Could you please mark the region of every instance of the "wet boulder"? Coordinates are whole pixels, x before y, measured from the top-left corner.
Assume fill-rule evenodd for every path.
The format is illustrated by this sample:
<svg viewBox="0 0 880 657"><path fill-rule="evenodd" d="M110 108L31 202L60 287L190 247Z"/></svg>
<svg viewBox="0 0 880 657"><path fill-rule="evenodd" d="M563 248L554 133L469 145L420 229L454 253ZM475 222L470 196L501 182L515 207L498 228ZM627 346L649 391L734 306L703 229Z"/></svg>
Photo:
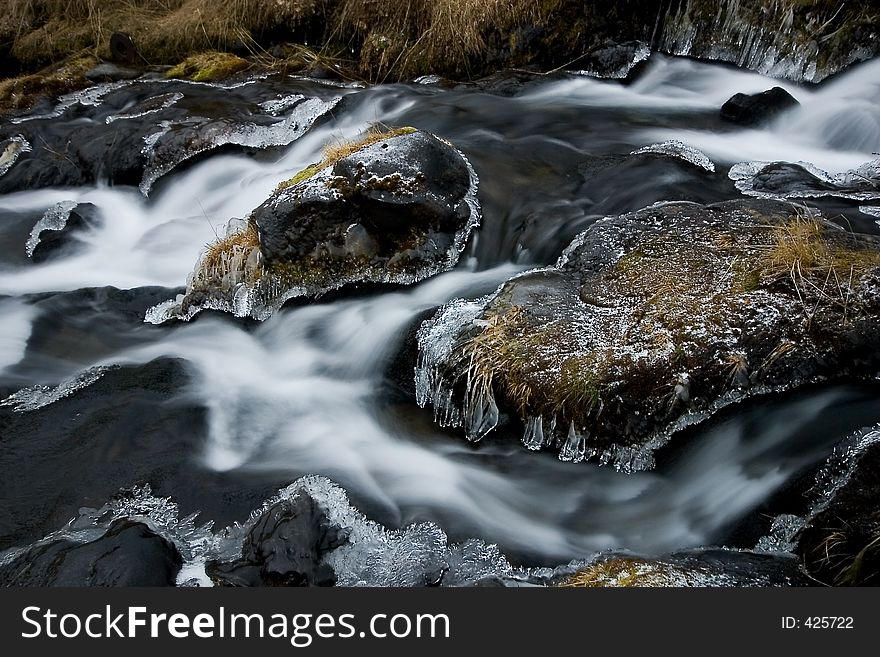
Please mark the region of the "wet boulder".
<svg viewBox="0 0 880 657"><path fill-rule="evenodd" d="M780 114L800 104L793 96L781 87L774 87L763 92L755 94L748 94L740 93L736 94L723 104L720 113L722 119L729 122L745 126L753 126L768 122Z"/></svg>
<svg viewBox="0 0 880 657"><path fill-rule="evenodd" d="M577 60L572 66L578 69L579 73L599 78L612 79L627 79L636 67L650 57L651 51L649 45L640 41L631 41L623 43L617 43L610 41L600 45L586 53L583 57Z"/></svg>
<svg viewBox="0 0 880 657"><path fill-rule="evenodd" d="M291 297L316 297L349 284L374 283L411 284L454 267L478 218L476 178L464 156L455 147L428 133L406 127L382 133L373 132L357 142L330 149L322 160L281 183L269 199L255 209L247 220L230 225L225 237L207 248L190 278L186 295L152 312L147 319L158 322L174 317L188 319L201 309L214 308L263 320Z"/></svg>
<svg viewBox="0 0 880 657"><path fill-rule="evenodd" d="M815 581L826 585L847 586L875 586L880 584L880 514L877 510L880 499L880 425L851 437L849 442L838 449L818 476L814 492L819 494L819 499L794 538L794 551L803 561L805 569Z"/></svg>
<svg viewBox="0 0 880 657"><path fill-rule="evenodd" d="M336 578L332 567L322 562L324 555L346 543L349 532L330 521L326 512L306 490L300 488L290 497L279 501L263 511L244 538L240 556L230 560L214 560L207 562L206 571L216 585L229 586L327 586L335 584Z"/></svg>
<svg viewBox="0 0 880 657"><path fill-rule="evenodd" d="M269 80L234 83L196 83L142 78L104 83L60 96L55 103L17 118L18 123L0 127L0 193L47 187L80 186L106 180L112 184L138 186L145 196L163 176L222 150L256 154L293 143L339 102L339 96L309 97Z"/></svg>
<svg viewBox="0 0 880 657"><path fill-rule="evenodd" d="M418 404L432 407L440 425L462 427L470 440L477 441L508 419L519 426L528 450L557 449L562 460L577 461L590 458L627 470L651 467L653 450L667 442L677 428L699 421L724 406L748 396L819 380L876 376L880 368L880 242L874 237L854 234L785 202L748 200L709 205L680 202L655 205L637 212L601 220L576 237L555 266L530 271L508 280L496 293L475 301L453 300L420 327L416 386Z"/></svg>
<svg viewBox="0 0 880 657"><path fill-rule="evenodd" d="M97 207L90 203L61 202L49 209L35 225L26 244L26 251L34 262L43 262L77 251L76 236L97 223Z"/></svg>
<svg viewBox="0 0 880 657"><path fill-rule="evenodd" d="M43 540L0 561L0 586L81 587L85 586L106 587L137 586L173 586L183 560L174 545L142 523L125 519L114 521L103 536L86 542L64 537Z"/></svg>

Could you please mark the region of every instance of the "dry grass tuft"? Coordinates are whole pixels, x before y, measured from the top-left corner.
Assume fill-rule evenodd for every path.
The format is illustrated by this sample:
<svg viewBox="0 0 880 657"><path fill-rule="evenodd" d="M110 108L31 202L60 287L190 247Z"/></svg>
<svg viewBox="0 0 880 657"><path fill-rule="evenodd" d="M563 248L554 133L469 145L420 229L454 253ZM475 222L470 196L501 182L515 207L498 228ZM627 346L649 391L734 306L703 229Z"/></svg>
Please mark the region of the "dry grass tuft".
<svg viewBox="0 0 880 657"><path fill-rule="evenodd" d="M471 62L486 51L485 35L491 31L504 32L515 26L540 25L559 2L552 0L538 3L533 0L343 0L334 17L334 31L338 36L349 35L349 40L361 42L361 73L379 82L392 76L398 78L420 74L430 69L430 62L443 62L445 68L470 76Z"/></svg>
<svg viewBox="0 0 880 657"><path fill-rule="evenodd" d="M830 304L843 308L845 313L849 310L853 285L866 274L880 266L880 250L866 248L849 240L847 234L836 230L803 212L798 212L787 222L773 228L771 244L759 250L760 255L755 270L761 286L766 287L782 284L791 285L811 318L822 304Z"/></svg>
<svg viewBox="0 0 880 657"><path fill-rule="evenodd" d="M60 59L72 52L86 49L103 58L109 57L109 36L118 31L130 34L146 63L172 63L199 51L230 49L233 45L251 43L255 34L278 28L293 27L300 21L317 13L322 4L319 0L229 0L221 5L208 0L63 0L8 0L4 28L0 28L0 40L13 41L12 55L27 65L42 65Z"/></svg>
<svg viewBox="0 0 880 657"><path fill-rule="evenodd" d="M874 513L873 517L874 533L866 534L862 531L856 531L845 523L838 529L829 532L816 548L818 570L831 578L829 583L835 586L856 586L873 585L877 583L878 571L877 567L880 562L880 513Z"/></svg>
<svg viewBox="0 0 880 657"><path fill-rule="evenodd" d="M261 261L259 236L255 225L249 222L244 228L210 244L200 259L189 283L190 289L213 289L230 290L240 283L253 283L264 275L265 271Z"/></svg>
<svg viewBox="0 0 880 657"><path fill-rule="evenodd" d="M339 160L378 142L398 136L416 132L416 128L410 127L389 128L385 127L373 126L363 135L357 139L349 141L339 141L326 145L323 151L323 157L321 161L313 164L300 171L291 178L278 184L276 192L293 186L310 178L321 170Z"/></svg>
<svg viewBox="0 0 880 657"><path fill-rule="evenodd" d="M561 587L589 588L608 587L651 587L670 586L672 578L670 568L665 564L634 558L615 558L597 562L579 571L560 584Z"/></svg>

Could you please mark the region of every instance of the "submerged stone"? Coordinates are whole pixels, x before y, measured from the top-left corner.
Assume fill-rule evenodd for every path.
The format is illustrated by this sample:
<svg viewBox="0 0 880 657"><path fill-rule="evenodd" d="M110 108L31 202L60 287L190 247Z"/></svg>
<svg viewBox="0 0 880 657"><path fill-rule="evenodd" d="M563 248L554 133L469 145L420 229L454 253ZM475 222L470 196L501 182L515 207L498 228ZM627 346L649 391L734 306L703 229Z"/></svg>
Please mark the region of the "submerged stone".
<svg viewBox="0 0 880 657"><path fill-rule="evenodd" d="M510 278L494 295L475 301L451 301L420 329L416 386L419 405L431 405L440 425L464 427L469 440L479 440L509 415L520 419L526 448L558 450L561 460L577 461L591 457L627 470L651 467L653 450L668 441L672 432L750 394L791 387L817 380L875 376L880 369L880 246L876 238L853 234L784 202L736 201L707 206L682 202L659 204L631 214L602 219L578 236L555 265Z"/></svg>

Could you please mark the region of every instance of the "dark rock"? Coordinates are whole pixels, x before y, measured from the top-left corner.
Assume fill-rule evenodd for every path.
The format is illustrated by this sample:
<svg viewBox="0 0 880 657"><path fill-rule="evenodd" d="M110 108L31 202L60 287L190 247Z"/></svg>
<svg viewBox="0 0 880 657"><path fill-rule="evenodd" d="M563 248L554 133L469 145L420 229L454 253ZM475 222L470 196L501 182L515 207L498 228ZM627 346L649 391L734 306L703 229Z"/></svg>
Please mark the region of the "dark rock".
<svg viewBox="0 0 880 657"><path fill-rule="evenodd" d="M478 217L472 216L471 203L475 204L475 184L465 159L455 148L432 135L407 127L379 135L369 135L363 143L351 145L338 158L309 167L279 187L268 200L254 210L246 224L228 229L227 236L218 241L209 259L200 259L182 303L170 305L149 320L159 322L174 317L188 319L204 308L227 310L237 315L264 319L291 297L319 296L351 284L410 284L451 268L457 260Z"/></svg>
<svg viewBox="0 0 880 657"><path fill-rule="evenodd" d="M136 70L119 66L109 62L105 62L96 66L84 74L88 80L96 83L105 82L115 82L123 80L130 80L138 77L141 73Z"/></svg>
<svg viewBox="0 0 880 657"><path fill-rule="evenodd" d="M856 443L845 446L832 458L818 478L814 491L820 496L816 506L795 538L795 553L802 558L806 571L817 581L825 585L874 586L880 584L880 514L877 510L880 499L880 426L860 433Z"/></svg>
<svg viewBox="0 0 880 657"><path fill-rule="evenodd" d="M39 263L70 254L77 250L76 234L96 225L97 221L97 207L90 203L82 203L77 205L69 211L65 221L62 216L63 226L56 228L51 226L41 229L37 236L38 240L31 253L32 261ZM39 228L40 224L36 224L35 231Z"/></svg>
<svg viewBox="0 0 880 657"><path fill-rule="evenodd" d="M400 252L400 241L414 231L427 235L431 233L453 233L465 225L470 212L465 199L470 183L467 165L455 149L421 131L391 137L342 158L333 164L329 180L310 179L281 192L255 210L252 217L260 233L261 252L267 263L297 261L310 254L326 242L341 241L342 251L351 226L363 226L357 231L379 243L379 251L387 260Z"/></svg>
<svg viewBox="0 0 880 657"><path fill-rule="evenodd" d="M611 42L602 45L591 50L569 67L577 69L582 73L600 78L613 79L627 79L637 66L648 59L651 51L648 45L640 41L631 41L619 44Z"/></svg>
<svg viewBox="0 0 880 657"><path fill-rule="evenodd" d="M4 512L0 517L0 549L38 539L76 515L80 506L98 506L122 488L148 481L160 491L171 489L179 496L190 495L196 460L202 449L207 431L205 410L199 402L181 394L190 381L182 360L158 359L145 364L113 367L87 385L88 377L53 387L32 389L6 400L0 408L0 499L4 499ZM100 345L102 335L84 331L65 335L66 326L56 315L41 326L41 340L50 343L42 360L31 361L49 365L61 358L70 358L74 334L88 351L107 350L107 345ZM52 352L52 325L56 326L57 352ZM80 328L87 324L83 317L78 318ZM27 348L35 349L35 337ZM77 326L76 318L66 325Z"/></svg>
<svg viewBox="0 0 880 657"><path fill-rule="evenodd" d="M173 545L150 529L145 524L128 520L116 520L104 535L94 540L83 543L67 538L42 541L29 547L9 561L0 564L0 586L13 587L29 586L50 587L74 587L173 586L182 564L181 556Z"/></svg>
<svg viewBox="0 0 880 657"><path fill-rule="evenodd" d="M433 404L436 418L442 425L463 426L470 440L478 440L497 425L506 411L524 423L524 443L529 449L556 448L564 461L593 457L625 469L651 467L653 450L667 441L680 422L692 422L756 391L795 386L815 380L874 377L880 369L880 292L880 243L876 238L849 233L817 217L803 217L789 204L766 201L736 201L707 206L675 202L596 222L575 239L557 265L513 277L485 303L453 302L421 327L416 385L420 405ZM818 254L810 272L791 275L792 244ZM843 262L849 263L836 276L846 284L833 295L820 291L827 275Z"/></svg>
<svg viewBox="0 0 880 657"><path fill-rule="evenodd" d="M0 126L0 147L13 149L0 157L0 194L45 187L83 186L104 179L112 184L140 186L145 196L165 174L223 150L260 154L291 143L322 119L338 99L300 98L285 104L281 115L260 105L267 99L280 96L271 81L263 81L258 85L226 89L213 86L145 79L118 87L107 85L72 94L55 107L42 108L47 114L14 126Z"/></svg>
<svg viewBox="0 0 880 657"><path fill-rule="evenodd" d="M140 58L137 49L131 36L124 33L116 32L111 35L109 43L112 58L116 61L125 64L132 64Z"/></svg>
<svg viewBox="0 0 880 657"><path fill-rule="evenodd" d="M299 489L289 498L279 501L264 511L245 537L240 557L232 561L208 561L206 572L217 585L230 586L331 586L337 581L333 569L322 561L323 555L347 543L348 532L329 520L326 512L306 490Z"/></svg>
<svg viewBox="0 0 880 657"><path fill-rule="evenodd" d="M785 90L780 87L774 87L763 92L751 95L739 93L730 98L721 108L721 118L727 121L741 125L749 126L758 125L771 120L781 113L801 104Z"/></svg>

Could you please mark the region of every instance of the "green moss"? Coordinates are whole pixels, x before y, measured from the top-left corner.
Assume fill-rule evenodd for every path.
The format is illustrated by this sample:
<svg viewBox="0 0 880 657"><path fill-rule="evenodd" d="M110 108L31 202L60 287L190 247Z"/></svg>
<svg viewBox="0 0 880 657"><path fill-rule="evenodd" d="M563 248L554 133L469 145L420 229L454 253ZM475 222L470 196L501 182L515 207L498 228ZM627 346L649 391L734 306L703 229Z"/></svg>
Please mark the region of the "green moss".
<svg viewBox="0 0 880 657"><path fill-rule="evenodd" d="M317 164L313 164L300 171L288 180L283 181L277 185L276 192L278 192L298 184L309 179L319 172L324 167L319 163Z"/></svg>
<svg viewBox="0 0 880 657"><path fill-rule="evenodd" d="M223 80L251 66L246 60L229 53L212 51L192 55L166 72L166 78L178 78L201 82L209 82Z"/></svg>

